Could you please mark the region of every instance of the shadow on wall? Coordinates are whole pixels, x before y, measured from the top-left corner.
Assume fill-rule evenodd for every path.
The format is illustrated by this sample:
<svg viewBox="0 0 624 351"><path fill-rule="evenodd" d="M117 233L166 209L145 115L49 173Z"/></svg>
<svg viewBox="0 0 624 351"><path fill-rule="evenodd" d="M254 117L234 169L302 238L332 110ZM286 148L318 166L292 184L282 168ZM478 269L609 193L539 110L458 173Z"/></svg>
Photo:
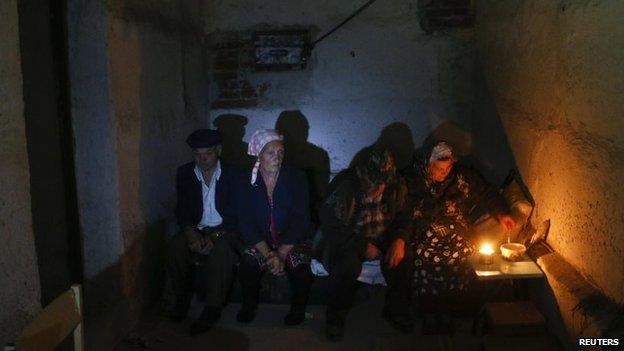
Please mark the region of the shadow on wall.
<svg viewBox="0 0 624 351"><path fill-rule="evenodd" d="M316 230L319 224L318 212L329 183L330 169L330 163L327 151L309 142L308 139L310 126L306 117L298 110L288 110L280 113L275 125L275 129L284 136L285 151L284 162L286 164L300 169L305 172L309 183L311 218Z"/></svg>
<svg viewBox="0 0 624 351"><path fill-rule="evenodd" d="M188 132L206 126L203 118L207 104L204 63L205 48L200 45L201 32L192 28L185 19L201 5L197 0L180 2L188 4L188 9L160 8L134 1L117 2L102 15L107 22L106 48L109 61L110 90L112 97L112 124L118 181L116 210L122 229L111 234L102 250L114 250L119 257L115 263L85 281L86 342L90 349L111 349L130 329L141 315L160 300L165 253L165 236L173 229L175 197L175 172L178 165L188 161L189 155L184 141ZM84 240L92 240L92 233L84 233ZM85 256L85 261L95 259Z"/></svg>
<svg viewBox="0 0 624 351"><path fill-rule="evenodd" d="M120 337L127 334L128 330L140 315L145 307L158 300L160 293L157 288L162 280L162 270L156 268L161 266L164 259L164 242L161 237L165 229L165 222L161 221L148 227L142 237L134 241L124 252L117 263L105 269L95 276L84 281L85 301L86 341L89 347L98 350L95 345L113 346ZM139 294L136 290L143 290Z"/></svg>
<svg viewBox="0 0 624 351"><path fill-rule="evenodd" d="M403 122L395 122L384 127L376 141L358 152L353 158L350 164L351 168L366 157L374 147L383 147L389 149L395 156L397 167L404 174L412 166L414 158L419 154L422 147L436 140L445 140L452 146L462 162L483 171L488 179L498 185L515 165L514 159L507 142L506 136L498 115L496 113L497 122L484 119L484 121L479 120L470 131L452 121L443 121L425 138L422 145L415 147L410 127Z"/></svg>
<svg viewBox="0 0 624 351"><path fill-rule="evenodd" d="M496 118L496 121L475 121L472 132L451 121L445 121L438 125L425 139L422 145L416 150L415 157L422 157L423 150L437 141L444 141L451 145L460 163L475 170L485 178L489 183L498 188L505 186L511 181L515 179L526 197L533 206L535 205L534 199L517 170L515 159L507 142L507 139L498 113L490 114L491 118Z"/></svg>
<svg viewBox="0 0 624 351"><path fill-rule="evenodd" d="M505 129L495 103L495 98L489 88L486 81L483 68L478 61L476 64L474 80L475 100L475 108L471 120L473 124L471 129L472 139L473 160L486 178L491 180L495 184L499 184L506 176L510 169L517 168L516 161L508 141Z"/></svg>
<svg viewBox="0 0 624 351"><path fill-rule="evenodd" d="M245 134L245 127L248 121L247 117L235 114L224 114L218 116L213 122L213 124L222 136L223 140L221 158L224 162L246 170L252 168L255 161L253 156L248 155L248 143L244 142L243 138Z"/></svg>
<svg viewBox="0 0 624 351"><path fill-rule="evenodd" d="M404 123L400 122L394 122L383 128L378 138L373 144L368 146L357 152L350 163L350 168L363 161L369 155L373 148L378 147L386 148L392 152L398 169L402 172L411 166L414 156L415 147L410 127Z"/></svg>
<svg viewBox="0 0 624 351"><path fill-rule="evenodd" d="M472 149L472 137L471 133L452 121L442 121L425 139L422 145L428 145L436 141L441 140L445 141L451 145L455 153L459 158L466 159L472 157L473 150ZM418 149L422 148L422 146Z"/></svg>
<svg viewBox="0 0 624 351"><path fill-rule="evenodd" d="M438 141L445 141L452 147L454 152L460 163L476 169L480 171L479 163L475 158L473 151L473 137L471 133L456 123L449 121L443 121L425 138L421 146L416 149L415 156L416 158L425 156L422 154L434 143Z"/></svg>

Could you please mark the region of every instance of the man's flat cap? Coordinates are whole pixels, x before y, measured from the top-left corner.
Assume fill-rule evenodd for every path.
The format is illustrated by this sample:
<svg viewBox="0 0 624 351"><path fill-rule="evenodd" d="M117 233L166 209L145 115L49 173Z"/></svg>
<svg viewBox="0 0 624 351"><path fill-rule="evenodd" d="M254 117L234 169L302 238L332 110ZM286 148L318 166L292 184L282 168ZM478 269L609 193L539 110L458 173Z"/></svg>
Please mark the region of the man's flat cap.
<svg viewBox="0 0 624 351"><path fill-rule="evenodd" d="M196 130L187 137L186 141L188 145L192 148L204 148L211 147L222 144L222 138L219 132L215 130L209 129L200 129Z"/></svg>

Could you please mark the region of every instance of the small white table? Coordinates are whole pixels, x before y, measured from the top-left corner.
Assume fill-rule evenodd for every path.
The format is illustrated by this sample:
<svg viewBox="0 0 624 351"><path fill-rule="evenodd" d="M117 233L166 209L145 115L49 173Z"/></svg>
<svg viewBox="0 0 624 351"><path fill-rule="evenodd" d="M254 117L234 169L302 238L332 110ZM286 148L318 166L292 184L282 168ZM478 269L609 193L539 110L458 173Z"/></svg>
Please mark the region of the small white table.
<svg viewBox="0 0 624 351"><path fill-rule="evenodd" d="M544 274L537 264L525 254L523 256L521 260L512 262L503 259L500 253L494 253L492 256L492 264L486 265L479 262L480 253L476 253L468 259L477 276L478 280L518 279L540 278L544 276Z"/></svg>
<svg viewBox="0 0 624 351"><path fill-rule="evenodd" d="M492 256L492 263L488 265L483 264L479 262L480 254L476 253L468 259L477 276L477 280L482 281L491 287L485 291L484 302L474 319L472 329L473 335L477 332L479 321L483 319L485 311L485 303L498 293L505 282L509 282L514 286L514 280L519 279L532 279L541 278L545 275L539 267L528 255L524 254L521 260L512 262L503 259L500 253L494 253ZM516 294L519 294L515 288Z"/></svg>

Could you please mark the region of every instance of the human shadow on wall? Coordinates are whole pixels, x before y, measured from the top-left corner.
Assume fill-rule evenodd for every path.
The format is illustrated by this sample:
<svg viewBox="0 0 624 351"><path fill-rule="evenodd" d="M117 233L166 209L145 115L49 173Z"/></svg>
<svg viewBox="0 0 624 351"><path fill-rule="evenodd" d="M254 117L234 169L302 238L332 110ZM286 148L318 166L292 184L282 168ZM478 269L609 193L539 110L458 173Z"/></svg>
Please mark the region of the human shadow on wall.
<svg viewBox="0 0 624 351"><path fill-rule="evenodd" d="M473 124L472 130L451 121L442 121L425 139L422 145L416 149L415 157L422 155L423 150L436 141L444 141L451 145L460 163L476 170L494 185L499 186L503 184L506 179L516 167L513 155L508 147L502 126L494 127L492 121L484 120Z"/></svg>
<svg viewBox="0 0 624 351"><path fill-rule="evenodd" d="M393 122L383 128L379 136L375 142L357 152L350 163L349 168L353 167L367 158L371 151L375 148L382 148L387 149L394 155L398 171L403 172L408 169L412 162L415 148L411 129L407 124L400 122Z"/></svg>
<svg viewBox="0 0 624 351"><path fill-rule="evenodd" d="M482 133L478 130L472 132L467 128L457 123L446 120L439 124L427 135L422 144L416 148L414 163L420 158L429 156L424 154L428 152L433 144L439 141L443 141L451 146L458 163L474 170L485 178L490 183L494 186L498 187L502 185L504 177L509 174L510 168L503 166L503 170L498 170L502 176L501 180L492 176L491 171L484 175L484 164L483 160L479 158L478 150L474 150L474 133ZM410 177L412 172L418 172L413 169L406 173ZM479 216L484 213L480 210L475 216Z"/></svg>
<svg viewBox="0 0 624 351"><path fill-rule="evenodd" d="M317 228L319 224L318 212L329 182L330 168L329 156L327 151L309 142L308 139L310 126L308 121L301 111L297 110L287 110L281 112L275 124L275 129L284 136L285 151L284 162L286 164L300 169L306 173L307 178L309 185L311 217L314 226L313 230Z"/></svg>
<svg viewBox="0 0 624 351"><path fill-rule="evenodd" d="M518 167L514 153L507 136L507 132L497 105L497 99L488 86L483 65L477 60L474 74L475 108L471 117L472 125L472 150L470 159L472 163L488 181L496 185L503 185L512 180L516 181L528 201L535 207L535 201L530 190L524 181L521 171ZM515 241L524 242L536 229L530 217L526 227ZM531 147L528 145L516 145L516 147ZM510 171L514 171L510 178ZM508 129L514 126L507 126Z"/></svg>
<svg viewBox="0 0 624 351"><path fill-rule="evenodd" d="M445 141L451 145L456 156L464 163L472 167L477 162L474 158L472 147L473 143L473 137L470 131L456 123L449 121L443 121L428 134L421 145L416 148L415 156L418 157L423 152L423 148L437 141Z"/></svg>
<svg viewBox="0 0 624 351"><path fill-rule="evenodd" d="M477 61L474 75L475 99L476 103L471 119L473 126L471 131L473 138L473 159L475 163L486 177L497 183L501 183L511 169L517 169L516 160L508 140L505 128L496 104L496 97L492 94L485 78L485 74L484 69L481 63ZM526 192L528 195L528 188Z"/></svg>
<svg viewBox="0 0 624 351"><path fill-rule="evenodd" d="M255 162L254 157L248 155L248 144L242 140L245 134L245 127L248 121L247 117L235 114L224 114L218 116L213 122L213 124L219 132L223 138L221 158L224 162L242 169L250 169Z"/></svg>

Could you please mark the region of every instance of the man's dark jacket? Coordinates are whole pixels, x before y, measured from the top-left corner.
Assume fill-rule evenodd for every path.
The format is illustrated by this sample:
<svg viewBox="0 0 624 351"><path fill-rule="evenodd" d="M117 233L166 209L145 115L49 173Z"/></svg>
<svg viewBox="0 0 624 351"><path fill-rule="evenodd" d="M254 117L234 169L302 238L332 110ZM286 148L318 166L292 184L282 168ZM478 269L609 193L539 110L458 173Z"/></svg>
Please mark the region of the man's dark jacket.
<svg viewBox="0 0 624 351"><path fill-rule="evenodd" d="M194 173L195 165L194 161L180 166L177 170L176 181L177 203L175 211L178 225L182 229L188 226L196 227L201 220L203 213L203 200L201 184ZM236 202L236 190L240 180L240 173L235 167L227 165L221 162L221 174L216 183L215 196L215 204L216 208L223 220L222 224L225 230L230 231L237 231Z"/></svg>

